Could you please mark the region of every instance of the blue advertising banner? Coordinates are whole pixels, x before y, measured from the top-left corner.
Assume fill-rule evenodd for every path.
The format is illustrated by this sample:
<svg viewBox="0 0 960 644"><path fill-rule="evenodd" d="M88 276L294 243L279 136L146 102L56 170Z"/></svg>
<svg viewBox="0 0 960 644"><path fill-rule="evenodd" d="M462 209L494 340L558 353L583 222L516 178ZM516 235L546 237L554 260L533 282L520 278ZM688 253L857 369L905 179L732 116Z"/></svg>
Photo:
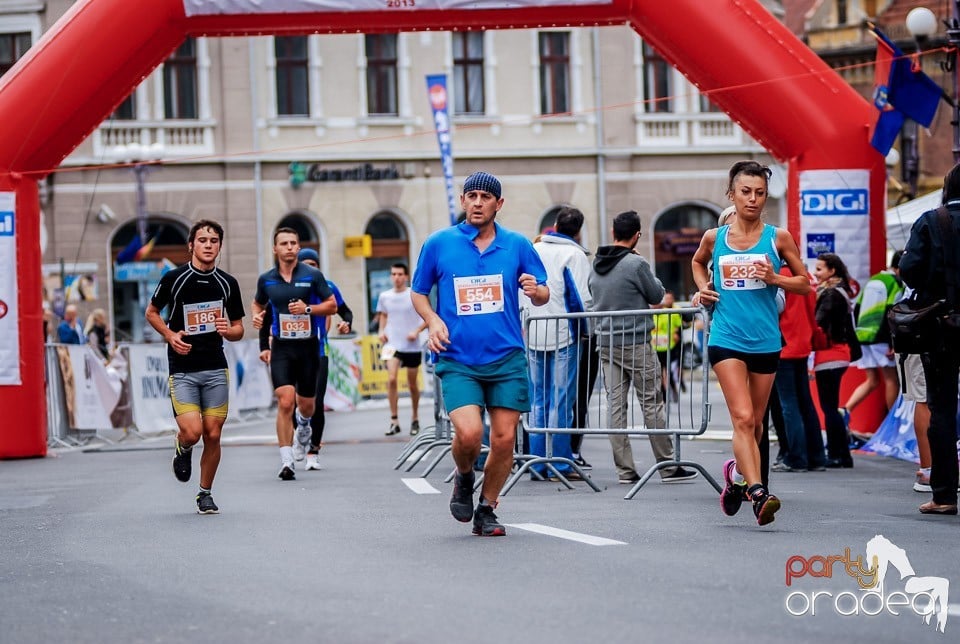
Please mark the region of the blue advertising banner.
<svg viewBox="0 0 960 644"><path fill-rule="evenodd" d="M445 74L426 76L428 94L433 114L434 123L439 145L447 195L448 207L451 225L455 225L457 221L457 208L456 204L453 177L453 157L452 152L448 103L448 97Z"/></svg>

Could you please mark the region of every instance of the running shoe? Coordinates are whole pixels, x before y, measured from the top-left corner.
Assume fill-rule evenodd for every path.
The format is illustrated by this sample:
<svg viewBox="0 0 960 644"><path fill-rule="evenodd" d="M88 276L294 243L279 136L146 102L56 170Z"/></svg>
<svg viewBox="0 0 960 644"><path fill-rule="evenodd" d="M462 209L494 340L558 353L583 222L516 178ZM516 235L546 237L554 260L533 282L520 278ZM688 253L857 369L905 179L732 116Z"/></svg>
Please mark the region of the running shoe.
<svg viewBox="0 0 960 644"><path fill-rule="evenodd" d="M914 491L921 493L931 493L932 489L930 485L930 481L929 476L927 476L921 471L917 471L916 475L916 479L913 485Z"/></svg>
<svg viewBox="0 0 960 644"><path fill-rule="evenodd" d="M292 445L292 449L293 457L295 461L300 462L304 460L306 453L307 448L300 442L299 435L295 437Z"/></svg>
<svg viewBox="0 0 960 644"><path fill-rule="evenodd" d="M492 507L485 505L481 505L476 508L476 511L473 516L473 529L472 531L474 535L489 537L490 536L505 536L506 532L504 526L499 523Z"/></svg>
<svg viewBox="0 0 960 644"><path fill-rule="evenodd" d="M199 492L196 498L197 508L198 514L219 514L219 507L214 503L211 493L207 492Z"/></svg>
<svg viewBox="0 0 960 644"><path fill-rule="evenodd" d="M746 483L738 483L733 480L733 471L735 464L735 459L729 459L723 465L723 472L724 488L720 495L720 503L723 513L728 516L734 516L739 510L745 497Z"/></svg>
<svg viewBox="0 0 960 644"><path fill-rule="evenodd" d="M386 436L391 436L401 432L401 429L398 423L391 422L391 423L388 429L385 433Z"/></svg>
<svg viewBox="0 0 960 644"><path fill-rule="evenodd" d="M766 492L766 489L759 492L755 493L752 501L754 513L757 519L758 525L762 526L770 523L774 521L774 514L780 509L781 505L780 500L775 496Z"/></svg>
<svg viewBox="0 0 960 644"><path fill-rule="evenodd" d="M281 469L278 474L279 478L284 481L290 481L295 480L295 474L294 465L292 462L283 464Z"/></svg>
<svg viewBox="0 0 960 644"><path fill-rule="evenodd" d="M175 454L172 461L172 466L176 479L182 482L186 482L190 480L192 472L192 447L184 448L180 445L178 440L175 438Z"/></svg>
<svg viewBox="0 0 960 644"><path fill-rule="evenodd" d="M315 470L320 470L321 468L318 459L318 454L308 454L306 458L305 471Z"/></svg>
<svg viewBox="0 0 960 644"><path fill-rule="evenodd" d="M475 480L474 473L471 471L465 474L457 473L454 477L454 487L450 502L450 509L451 513L456 520L462 522L466 522L470 521L474 514L473 499L473 488Z"/></svg>
<svg viewBox="0 0 960 644"><path fill-rule="evenodd" d="M583 470L593 470L592 465L585 461L581 454L577 456L577 457L573 459L576 464Z"/></svg>
<svg viewBox="0 0 960 644"><path fill-rule="evenodd" d="M420 430L420 425L418 420L412 420L410 427L410 432L409 432L411 436L417 436Z"/></svg>

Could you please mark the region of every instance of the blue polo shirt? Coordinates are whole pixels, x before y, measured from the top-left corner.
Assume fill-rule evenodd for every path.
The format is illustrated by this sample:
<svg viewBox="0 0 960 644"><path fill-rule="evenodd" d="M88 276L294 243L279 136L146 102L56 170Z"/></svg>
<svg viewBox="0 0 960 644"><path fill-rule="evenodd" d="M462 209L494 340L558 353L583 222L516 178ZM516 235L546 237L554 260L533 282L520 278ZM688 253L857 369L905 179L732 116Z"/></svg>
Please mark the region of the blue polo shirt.
<svg viewBox="0 0 960 644"><path fill-rule="evenodd" d="M495 223L495 239L482 254L473 243L480 230L466 222L433 233L423 244L412 282L413 292L428 296L433 287L437 287L437 312L448 328L451 343L441 357L469 365L485 365L501 359L516 350L524 348L519 308L519 278L524 272L534 276L538 284L546 284L547 274L544 265L528 239Z"/></svg>

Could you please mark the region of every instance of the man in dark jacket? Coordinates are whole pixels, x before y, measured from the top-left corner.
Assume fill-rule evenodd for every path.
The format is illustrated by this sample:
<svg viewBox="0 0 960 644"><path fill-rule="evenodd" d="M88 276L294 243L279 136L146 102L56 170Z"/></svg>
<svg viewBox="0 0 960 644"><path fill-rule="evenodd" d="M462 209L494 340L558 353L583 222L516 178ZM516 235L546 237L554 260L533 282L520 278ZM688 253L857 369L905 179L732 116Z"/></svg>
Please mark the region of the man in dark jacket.
<svg viewBox="0 0 960 644"><path fill-rule="evenodd" d="M666 422L661 382L660 364L651 345L652 315L627 315L597 317L597 333L600 350L601 366L610 408L611 428L626 428L631 382L641 404L645 427L652 429L665 429ZM654 275L648 262L633 250L640 238L640 217L635 211L617 214L613 223L614 244L598 248L589 282L594 311L625 311L649 309L663 299L665 289ZM623 434L609 434L620 484L633 484L641 479L635 468L629 436ZM660 462L674 460L674 450L669 435L660 434L649 436L656 460ZM668 483L690 480L698 476L697 472L678 467L664 467L660 472L663 482Z"/></svg>
<svg viewBox="0 0 960 644"><path fill-rule="evenodd" d="M957 433L958 375L960 371L960 327L947 325L943 329L943 349L921 355L927 387L927 400L931 416L928 436L932 457L930 478L933 500L919 506L920 513L957 515L958 462L956 449ZM916 291L914 296L922 306L945 298L953 308L952 320L960 319L960 295L957 288L958 272L960 268L960 163L949 171L944 180L943 205L949 214L948 236L942 230L937 209L925 212L914 224L900 263L900 273L903 280Z"/></svg>

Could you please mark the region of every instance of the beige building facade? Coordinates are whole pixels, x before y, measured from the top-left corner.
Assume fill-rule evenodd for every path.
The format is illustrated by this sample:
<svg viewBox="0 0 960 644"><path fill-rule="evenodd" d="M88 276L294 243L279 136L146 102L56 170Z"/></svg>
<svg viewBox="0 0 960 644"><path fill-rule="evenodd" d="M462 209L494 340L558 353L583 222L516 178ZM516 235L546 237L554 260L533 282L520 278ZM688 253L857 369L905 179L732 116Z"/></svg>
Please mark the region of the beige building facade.
<svg viewBox="0 0 960 644"><path fill-rule="evenodd" d="M558 207L574 205L587 216L582 243L592 250L609 241L610 220L621 210L638 210L644 223L639 252L651 259L660 278L683 300L694 291L688 263L699 237L726 205L726 173L733 161L747 157L773 164L768 154L627 27L565 29L206 39L189 39L160 66L41 185L48 297L54 305L80 297L82 310L107 309L118 341L152 340L143 323L143 310L163 269L186 260L186 232L202 217L220 221L226 229L221 267L237 277L249 303L259 274L272 264L272 234L279 225L293 225L320 254L323 271L338 285L357 316L356 328L369 323L378 292L389 287L389 264L401 260L415 267L421 242L432 232L450 223L443 172L425 81L427 74L447 75L456 190L468 173L481 168L502 178L505 203L499 222L532 238L549 226ZM0 0L0 73L9 68L72 3L65 1ZM782 221L784 170L776 166L766 217L774 224ZM133 261L116 262L142 229L153 243L149 253ZM371 257L347 257L344 245L362 235L372 235ZM79 294L82 275L89 288Z"/></svg>

